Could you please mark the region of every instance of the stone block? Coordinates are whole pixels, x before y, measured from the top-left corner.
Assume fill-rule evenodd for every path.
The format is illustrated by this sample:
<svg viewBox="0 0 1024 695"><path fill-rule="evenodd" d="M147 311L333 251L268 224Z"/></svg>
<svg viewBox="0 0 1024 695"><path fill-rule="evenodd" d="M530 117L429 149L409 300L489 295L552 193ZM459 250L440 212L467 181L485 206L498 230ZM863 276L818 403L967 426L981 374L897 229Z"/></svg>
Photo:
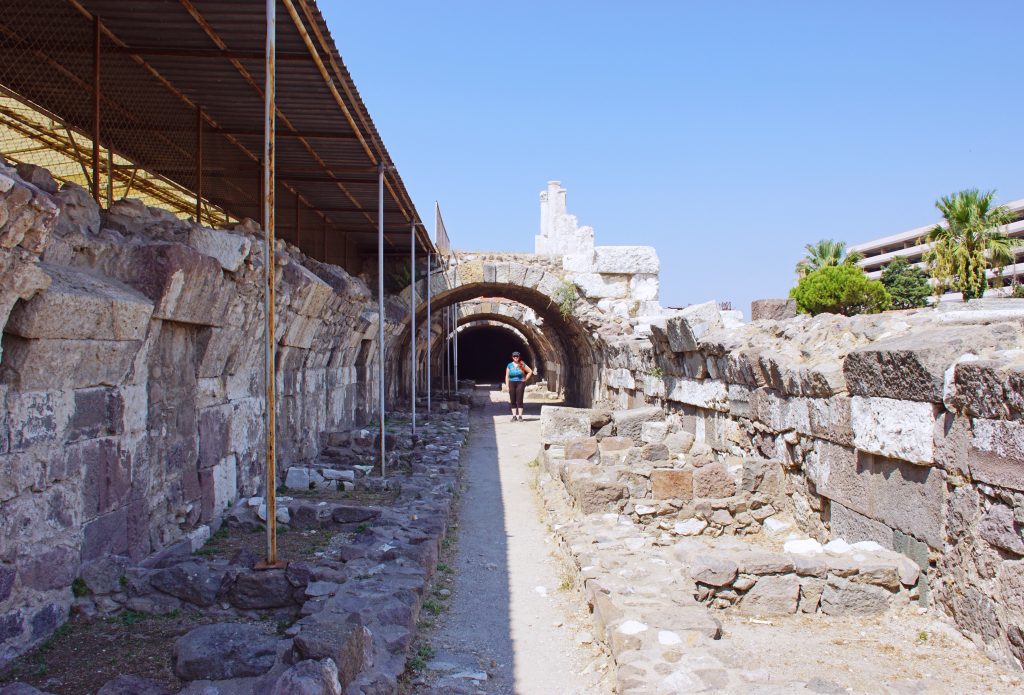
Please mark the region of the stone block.
<svg viewBox="0 0 1024 695"><path fill-rule="evenodd" d="M140 293L124 284L88 270L40 263L39 267L51 280L49 287L26 302L19 302L12 311L4 331L23 338L42 339L109 340L114 341L141 340L145 335L153 308L153 303Z"/></svg>
<svg viewBox="0 0 1024 695"><path fill-rule="evenodd" d="M968 464L971 475L974 480L1018 491L1024 491L1024 423L1017 421L974 419L972 423L973 436L968 456Z"/></svg>
<svg viewBox="0 0 1024 695"><path fill-rule="evenodd" d="M751 321L768 320L783 320L796 317L797 313L796 305L796 301L792 299L761 299L755 300L751 303Z"/></svg>
<svg viewBox="0 0 1024 695"><path fill-rule="evenodd" d="M128 550L128 509L123 507L112 512L98 517L83 526L82 562L86 562L98 559L106 555L125 555Z"/></svg>
<svg viewBox="0 0 1024 695"><path fill-rule="evenodd" d="M295 637L293 645L295 653L300 659L332 659L338 666L341 681L345 687L368 666L372 653L372 642L373 636L368 629L352 620L344 620L339 616L323 613L302 619L297 625L301 628Z"/></svg>
<svg viewBox="0 0 1024 695"><path fill-rule="evenodd" d="M82 483L82 507L84 516L87 520L112 511L126 504L131 488L131 455L120 449L117 438L104 438L86 441L67 447L64 453L70 477L72 471L80 471Z"/></svg>
<svg viewBox="0 0 1024 695"><path fill-rule="evenodd" d="M851 395L881 397L899 400L925 401L939 403L943 401L946 370L967 353L975 354L990 348L1021 346L1019 325L998 324L994 325L952 325L917 331L879 340L850 352L844 363L844 371Z"/></svg>
<svg viewBox="0 0 1024 695"><path fill-rule="evenodd" d="M731 584L736 578L738 571L738 565L729 558L719 555L696 555L690 560L689 574L694 581L711 586L722 587Z"/></svg>
<svg viewBox="0 0 1024 695"><path fill-rule="evenodd" d="M605 372L605 380L608 387L616 389L626 389L631 390L636 388L636 382L631 372L627 369L610 369Z"/></svg>
<svg viewBox="0 0 1024 695"><path fill-rule="evenodd" d="M632 276L629 280L628 295L635 300L643 302L652 302L658 300L660 287L658 275L654 274L639 274Z"/></svg>
<svg viewBox="0 0 1024 695"><path fill-rule="evenodd" d="M305 660L297 663L289 668L277 678L269 695L293 695L297 693L323 695L341 695L342 691L338 668L334 660L329 658L318 660Z"/></svg>
<svg viewBox="0 0 1024 695"><path fill-rule="evenodd" d="M725 412L729 410L729 398L727 385L721 381L709 379L699 381L684 378L668 377L666 381L666 399L672 401L710 410Z"/></svg>
<svg viewBox="0 0 1024 695"><path fill-rule="evenodd" d="M588 250L582 250L577 253L566 254L562 258L562 266L563 270L569 273L593 273L594 269L595 255L592 249Z"/></svg>
<svg viewBox="0 0 1024 695"><path fill-rule="evenodd" d="M980 537L991 545L1018 556L1024 555L1024 534L1020 525L1016 523L1013 509L1001 504L994 504L984 515L978 528L978 533Z"/></svg>
<svg viewBox="0 0 1024 695"><path fill-rule="evenodd" d="M218 680L263 675L274 665L277 653L277 638L265 633L259 626L245 623L223 623L197 627L177 640L172 653L172 663L175 674L184 681L205 680Z"/></svg>
<svg viewBox="0 0 1024 695"><path fill-rule="evenodd" d="M237 496L237 465L235 455L230 455L223 459L214 466L200 471L200 485L202 489L202 521L209 521L223 513L235 500Z"/></svg>
<svg viewBox="0 0 1024 695"><path fill-rule="evenodd" d="M724 326L717 302L712 301L688 307L669 317L666 322L665 333L671 350L676 353L693 351L697 350L699 341L707 334Z"/></svg>
<svg viewBox="0 0 1024 695"><path fill-rule="evenodd" d="M55 339L25 339L5 333L2 341L3 361L0 367L0 377L4 382L21 391L44 391L92 387L102 385L115 386L125 381L142 341L69 340Z"/></svg>
<svg viewBox="0 0 1024 695"><path fill-rule="evenodd" d="M660 262L655 248L650 246L599 246L594 248L594 267L598 273L635 274L658 274L660 270Z"/></svg>
<svg viewBox="0 0 1024 695"><path fill-rule="evenodd" d="M641 427L641 440L649 444L659 443L658 444L664 443L666 437L668 433L668 423L664 422L644 422Z"/></svg>
<svg viewBox="0 0 1024 695"><path fill-rule="evenodd" d="M579 288L584 297L595 299L619 299L624 298L628 295L629 287L628 275L604 275L596 273L581 273L572 275L572 280Z"/></svg>
<svg viewBox="0 0 1024 695"><path fill-rule="evenodd" d="M126 247L123 253L104 258L98 268L106 275L124 282L143 294L154 303L153 317L183 323L211 326L225 326L228 310L235 295L234 285L226 280L219 262L186 245L175 243L153 243L136 246Z"/></svg>
<svg viewBox="0 0 1024 695"><path fill-rule="evenodd" d="M851 399L846 396L835 395L829 398L814 398L806 399L807 411L809 419L810 432L813 436L824 439L846 446L852 446L854 439L851 410Z"/></svg>
<svg viewBox="0 0 1024 695"><path fill-rule="evenodd" d="M564 445L578 439L589 437L591 432L589 411L582 409L546 405L541 407L541 439L544 444L555 444Z"/></svg>
<svg viewBox="0 0 1024 695"><path fill-rule="evenodd" d="M885 589L869 584L858 583L836 576L829 576L821 597L821 609L823 613L833 616L848 616L869 615L885 612L889 607L892 595Z"/></svg>
<svg viewBox="0 0 1024 695"><path fill-rule="evenodd" d="M693 498L693 474L691 470L669 469L653 469L650 475L653 499L658 500L676 499L689 500Z"/></svg>
<svg viewBox="0 0 1024 695"><path fill-rule="evenodd" d="M33 549L25 548L26 554L19 558L18 574L23 587L40 591L59 590L67 589L78 574L79 562L79 549L68 546L57 545L52 547Z"/></svg>
<svg viewBox="0 0 1024 695"><path fill-rule="evenodd" d="M926 465L934 461L934 441L936 436L938 407L935 403L854 396L851 402L851 419L855 447L865 452Z"/></svg>
<svg viewBox="0 0 1024 695"><path fill-rule="evenodd" d="M756 583L743 597L740 603L740 610L745 613L760 614L791 614L796 612L801 591L800 583L795 575L772 575L760 577Z"/></svg>
<svg viewBox="0 0 1024 695"><path fill-rule="evenodd" d="M816 461L808 475L815 483L818 493L838 502L849 509L924 541L934 548L942 548L945 499L945 482L940 470L862 453L856 456L852 450L825 442L819 444Z"/></svg>
<svg viewBox="0 0 1024 695"><path fill-rule="evenodd" d="M1019 420L1024 418L1024 359L991 359L961 362L956 365L953 377L954 388L947 406L972 417L982 418Z"/></svg>
<svg viewBox="0 0 1024 695"><path fill-rule="evenodd" d="M193 226L189 232L188 241L189 245L201 253L217 260L223 269L232 272L238 271L244 261L248 257L252 244L251 238L240 234L222 230L216 230L197 226Z"/></svg>
<svg viewBox="0 0 1024 695"><path fill-rule="evenodd" d="M671 453L676 454L689 452L693 446L695 441L694 435L689 432L682 431L667 434L663 442L669 449Z"/></svg>
<svg viewBox="0 0 1024 695"><path fill-rule="evenodd" d="M98 387L74 391L74 412L68 426L67 441L74 441L121 434L123 430L124 416L124 402L122 393L118 389L107 387Z"/></svg>
<svg viewBox="0 0 1024 695"><path fill-rule="evenodd" d="M861 514L846 507L837 501L832 500L829 505L831 538L836 539L842 539L850 543L862 541L873 541L888 549L893 549L893 530L884 524Z"/></svg>
<svg viewBox="0 0 1024 695"><path fill-rule="evenodd" d="M628 437L635 445L639 446L643 444L642 437L642 427L645 422L663 421L665 417L664 411L656 406L617 410L612 413L612 420L616 435L620 437Z"/></svg>
<svg viewBox="0 0 1024 695"><path fill-rule="evenodd" d="M701 498L726 498L735 495L737 486L735 480L721 463L716 462L696 469L693 474L693 488L695 496Z"/></svg>
<svg viewBox="0 0 1024 695"><path fill-rule="evenodd" d="M566 443L565 451L565 460L596 460L599 456L599 445L596 437L588 437Z"/></svg>

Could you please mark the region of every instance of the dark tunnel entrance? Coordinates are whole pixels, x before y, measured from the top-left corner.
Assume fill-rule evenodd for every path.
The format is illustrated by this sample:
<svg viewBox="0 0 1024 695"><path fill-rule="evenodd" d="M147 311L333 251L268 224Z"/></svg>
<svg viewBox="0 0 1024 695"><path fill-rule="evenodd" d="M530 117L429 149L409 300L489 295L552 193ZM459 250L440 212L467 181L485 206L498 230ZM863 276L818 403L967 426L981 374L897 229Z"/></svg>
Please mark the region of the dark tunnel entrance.
<svg viewBox="0 0 1024 695"><path fill-rule="evenodd" d="M518 351L536 372L537 366L531 362L532 354L526 342L510 330L496 326L485 325L481 326L467 326L458 332L459 379L471 379L480 383L501 383L504 379L504 371L513 351Z"/></svg>

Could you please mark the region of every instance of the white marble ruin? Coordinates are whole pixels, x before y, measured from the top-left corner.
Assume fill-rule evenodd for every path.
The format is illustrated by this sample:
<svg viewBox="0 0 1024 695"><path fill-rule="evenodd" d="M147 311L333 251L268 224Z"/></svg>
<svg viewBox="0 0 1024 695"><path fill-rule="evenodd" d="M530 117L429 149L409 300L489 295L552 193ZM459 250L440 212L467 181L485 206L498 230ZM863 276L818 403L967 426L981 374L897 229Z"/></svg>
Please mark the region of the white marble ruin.
<svg viewBox="0 0 1024 695"><path fill-rule="evenodd" d="M635 319L637 332L641 334L647 333L651 324L659 322L664 313L659 301L659 281L660 261L655 248L650 246L594 246L594 229L589 226L579 227L576 216L568 213L566 207L566 190L559 181L549 181L546 190L540 193L541 221L540 234L535 237L535 253L539 255L561 256L566 278L574 282L584 296L596 300L599 308L608 313L626 318Z"/></svg>

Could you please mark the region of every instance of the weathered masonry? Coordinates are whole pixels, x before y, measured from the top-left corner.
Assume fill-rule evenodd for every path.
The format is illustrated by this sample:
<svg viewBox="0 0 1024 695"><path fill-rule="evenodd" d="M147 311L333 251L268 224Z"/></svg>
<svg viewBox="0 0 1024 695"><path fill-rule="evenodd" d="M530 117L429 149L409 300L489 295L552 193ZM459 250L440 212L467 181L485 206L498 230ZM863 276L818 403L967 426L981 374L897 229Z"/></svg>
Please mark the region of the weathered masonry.
<svg viewBox="0 0 1024 695"><path fill-rule="evenodd" d="M732 327L714 303L691 306L656 325L651 338L609 341L601 376L608 398L620 408L650 404L660 405L647 419L667 424L645 426L643 444L666 440L678 451L678 432L688 435L694 450L662 462L637 461L652 472L650 482L662 477L679 483L670 496L680 498L678 532L754 533L771 514L733 516L696 504L698 480L710 474L705 464L717 461L729 491L747 485L751 469L777 468L784 484L779 512L816 540L871 541L907 556L920 566L919 600L947 614L993 657L1020 666L1024 663L1024 321L1024 300L1004 299L945 305L939 308L849 318L828 315L759 321Z"/></svg>

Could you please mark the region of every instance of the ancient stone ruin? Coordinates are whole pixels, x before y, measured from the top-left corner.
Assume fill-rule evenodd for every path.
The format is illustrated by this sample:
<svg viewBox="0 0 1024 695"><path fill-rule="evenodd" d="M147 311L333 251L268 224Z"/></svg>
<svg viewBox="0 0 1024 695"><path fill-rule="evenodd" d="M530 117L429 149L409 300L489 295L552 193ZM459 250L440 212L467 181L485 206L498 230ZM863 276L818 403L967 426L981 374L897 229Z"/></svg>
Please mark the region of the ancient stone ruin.
<svg viewBox="0 0 1024 695"><path fill-rule="evenodd" d="M173 670L186 692L300 692L396 692L450 520L469 401L445 400L413 436L409 419L410 287L385 298L385 385L391 415L385 432L375 431L379 313L366 280L277 242L279 523L312 553L284 569L255 571L256 553L231 541L258 533L264 526L261 230L249 220L228 230L205 227L128 199L103 210L77 185L57 185L42 168L0 168L0 282L3 323L0 497L0 663L41 645L67 620L192 611L205 617L173 647ZM660 259L652 247L593 246L593 233L565 213L563 189L552 183L542 200L541 255L466 251L430 279L435 308L457 305L456 325L510 331L527 346L548 391L566 404L543 407L540 492L592 613L596 636L611 656L620 692L663 692L668 672L681 684L680 649L737 688L743 687L720 661L721 621L734 614L834 617L883 614L911 606L943 615L994 659L1021 669L1024 652L1024 300L988 300L873 316L793 316L785 302L763 303L752 323L712 302L669 311L659 304ZM384 436L393 477L381 478L375 443ZM128 675L104 692L148 692ZM426 279L419 279L415 314L424 321ZM428 339L439 348L449 336L435 323Z"/></svg>

